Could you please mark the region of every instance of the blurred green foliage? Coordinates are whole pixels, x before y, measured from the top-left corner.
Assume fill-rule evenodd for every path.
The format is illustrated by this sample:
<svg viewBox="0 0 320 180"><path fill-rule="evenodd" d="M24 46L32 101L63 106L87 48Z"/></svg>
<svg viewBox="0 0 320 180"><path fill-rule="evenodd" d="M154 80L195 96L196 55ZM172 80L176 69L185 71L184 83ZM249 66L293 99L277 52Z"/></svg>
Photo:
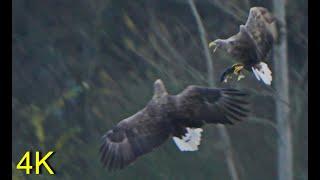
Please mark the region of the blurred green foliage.
<svg viewBox="0 0 320 180"><path fill-rule="evenodd" d="M195 21L187 3L183 0L145 1L105 0L79 1L65 0L46 1L38 0L14 0L13 5L12 44L13 83L12 160L13 180L34 179L184 179L230 179L224 157L223 144L214 126L205 126L204 137L199 152L187 153L179 152L171 140L154 152L143 157L127 168L118 172L106 172L99 161L99 153L100 137L117 122L142 108L151 97L153 81L161 77L170 93L174 94L191 84L206 85L206 69L204 55ZM251 99L253 103L253 117L234 126L228 126L236 159L236 163L241 179L253 179L268 180L276 178L276 147L277 131L274 126L274 100L264 88L260 86L252 75L247 74L247 78L237 83L231 83L231 86L250 90L253 94ZM288 47L290 80L291 120L293 126L295 179L307 179L308 145L307 111L308 81L307 45L308 41L308 3L303 0L287 1ZM206 29L208 41L218 37L225 38L238 31L238 26L245 22L249 8L253 6L264 6L271 9L271 2L266 0L253 1L241 0L237 1L231 0L224 1L204 0L195 2ZM53 177L45 173L41 176L33 175L27 176L14 168L26 150L57 151L50 161L57 174ZM215 74L217 80L222 70L231 64L233 60L218 51L213 57Z"/></svg>

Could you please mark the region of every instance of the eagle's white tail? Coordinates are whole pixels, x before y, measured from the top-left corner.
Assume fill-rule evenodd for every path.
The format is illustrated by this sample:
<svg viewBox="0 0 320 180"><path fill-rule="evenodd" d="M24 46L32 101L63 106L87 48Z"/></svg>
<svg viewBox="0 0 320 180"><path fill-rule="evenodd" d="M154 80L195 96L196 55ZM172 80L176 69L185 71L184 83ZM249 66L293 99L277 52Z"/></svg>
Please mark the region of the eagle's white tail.
<svg viewBox="0 0 320 180"><path fill-rule="evenodd" d="M267 64L263 62L260 62L260 63L252 67L252 70L254 74L259 81L262 80L265 84L270 85L271 85L272 77L272 73Z"/></svg>
<svg viewBox="0 0 320 180"><path fill-rule="evenodd" d="M181 151L194 151L198 150L198 146L200 145L201 137L201 132L204 131L200 128L188 128L188 127L186 128L187 132L181 139L177 137L173 137L173 139L175 143Z"/></svg>

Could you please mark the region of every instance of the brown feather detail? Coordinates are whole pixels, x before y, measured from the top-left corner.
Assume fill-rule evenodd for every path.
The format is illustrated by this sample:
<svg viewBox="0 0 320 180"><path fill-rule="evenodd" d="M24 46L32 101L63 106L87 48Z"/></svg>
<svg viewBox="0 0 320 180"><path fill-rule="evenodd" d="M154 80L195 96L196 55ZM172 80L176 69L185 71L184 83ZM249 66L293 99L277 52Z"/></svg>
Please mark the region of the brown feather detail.
<svg viewBox="0 0 320 180"><path fill-rule="evenodd" d="M260 54L259 55L259 60L264 60L271 49L274 41L277 37L276 32L276 23L273 16L272 15L266 8L260 7L254 7L249 10L251 11L250 12L247 21L244 27L248 32L253 39L255 43Z"/></svg>

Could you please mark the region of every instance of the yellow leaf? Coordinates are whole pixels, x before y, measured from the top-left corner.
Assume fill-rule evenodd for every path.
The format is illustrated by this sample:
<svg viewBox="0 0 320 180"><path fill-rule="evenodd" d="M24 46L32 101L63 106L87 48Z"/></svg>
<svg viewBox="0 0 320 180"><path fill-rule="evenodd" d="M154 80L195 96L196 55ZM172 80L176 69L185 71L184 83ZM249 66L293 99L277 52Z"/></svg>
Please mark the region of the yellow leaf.
<svg viewBox="0 0 320 180"><path fill-rule="evenodd" d="M136 28L134 23L130 17L128 15L124 14L123 18L125 23L130 30L136 32Z"/></svg>

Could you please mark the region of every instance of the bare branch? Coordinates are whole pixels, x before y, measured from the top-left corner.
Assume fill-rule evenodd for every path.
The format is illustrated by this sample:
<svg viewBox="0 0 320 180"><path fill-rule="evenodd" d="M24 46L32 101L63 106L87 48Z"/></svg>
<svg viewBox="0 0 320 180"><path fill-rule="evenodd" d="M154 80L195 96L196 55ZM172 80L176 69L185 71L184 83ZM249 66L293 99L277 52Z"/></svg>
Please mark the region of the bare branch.
<svg viewBox="0 0 320 180"><path fill-rule="evenodd" d="M273 0L274 13L275 17L279 20L282 25L280 30L282 34L279 44L275 44L274 49L274 57L273 55L274 63L274 69L277 73L275 77L275 87L278 93L280 98L289 103L289 77L288 68L287 45L286 21L285 19L286 9L284 0ZM293 180L293 162L292 135L290 117L290 108L289 108L278 101L276 101L276 114L277 124L280 135L278 142L278 180Z"/></svg>
<svg viewBox="0 0 320 180"><path fill-rule="evenodd" d="M208 83L210 86L214 86L214 82L213 75L214 77L213 65L208 46L208 42L206 38L206 33L200 17L196 8L193 0L188 0L188 2L191 8L193 14L196 20L196 21L200 35L201 40L205 53L208 71ZM231 141L228 133L226 129L223 125L218 125L218 127L219 133L223 142L225 143L226 147L225 151L226 159L230 174L232 179L235 180L239 180L239 176L237 170L235 166L235 162L233 153L231 145Z"/></svg>

